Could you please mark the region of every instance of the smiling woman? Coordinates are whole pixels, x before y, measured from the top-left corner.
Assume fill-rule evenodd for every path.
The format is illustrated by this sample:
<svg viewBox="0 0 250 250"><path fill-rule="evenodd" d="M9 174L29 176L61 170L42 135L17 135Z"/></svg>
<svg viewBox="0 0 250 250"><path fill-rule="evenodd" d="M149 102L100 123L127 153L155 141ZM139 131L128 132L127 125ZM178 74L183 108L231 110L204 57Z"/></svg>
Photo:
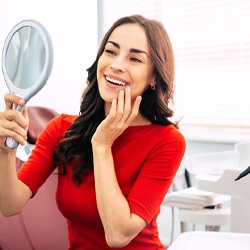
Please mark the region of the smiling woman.
<svg viewBox="0 0 250 250"><path fill-rule="evenodd" d="M58 183L56 197L58 208L67 220L69 239L69 249L103 249L120 248L128 250L138 250L165 249L159 238L157 219L164 198L170 187L182 160L185 150L185 140L176 123L170 120L173 114L170 104L173 100L174 80L174 67L172 46L166 30L160 22L137 15L121 17L113 24L104 37L92 66L88 69L87 86L82 95L79 116L63 114L50 121L41 134L30 157L16 175L15 153L4 146L5 136L21 137L20 141L25 140L28 121L26 108L22 114L14 112L12 105L25 100L12 94L5 95L6 108L0 115L0 209L7 217L20 212L29 199L34 196L50 174L57 168L58 172ZM12 125L16 120L16 126Z"/></svg>

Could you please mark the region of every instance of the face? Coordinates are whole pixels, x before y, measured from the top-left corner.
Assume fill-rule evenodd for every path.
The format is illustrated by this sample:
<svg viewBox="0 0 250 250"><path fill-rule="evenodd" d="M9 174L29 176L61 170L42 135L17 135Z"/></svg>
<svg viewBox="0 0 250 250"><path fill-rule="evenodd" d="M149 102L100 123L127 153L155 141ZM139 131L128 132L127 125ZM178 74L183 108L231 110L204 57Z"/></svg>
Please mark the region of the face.
<svg viewBox="0 0 250 250"><path fill-rule="evenodd" d="M141 95L150 85L154 85L153 64L150 55L146 35L144 29L137 24L123 24L115 29L110 36L103 52L98 62L97 71L97 76L99 91L102 98L106 103L110 103L113 99L117 99L119 91L129 86L131 89L132 102L138 95Z"/></svg>

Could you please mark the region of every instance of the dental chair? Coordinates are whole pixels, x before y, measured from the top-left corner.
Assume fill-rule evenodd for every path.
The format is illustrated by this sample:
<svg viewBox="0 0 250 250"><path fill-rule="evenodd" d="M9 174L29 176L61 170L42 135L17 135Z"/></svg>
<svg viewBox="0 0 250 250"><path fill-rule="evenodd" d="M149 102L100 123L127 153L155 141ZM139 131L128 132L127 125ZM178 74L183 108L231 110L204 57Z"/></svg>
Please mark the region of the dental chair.
<svg viewBox="0 0 250 250"><path fill-rule="evenodd" d="M68 245L68 240L66 220L61 214L58 209L55 202L55 194L57 183L57 175L52 174L39 190L35 197L31 199L20 214L7 218L0 215L0 250L11 250L15 249L19 250L58 250L67 249ZM19 146L16 160L17 166L17 170L19 169L27 158L30 152L34 146L38 137L38 136L48 122L59 114L57 112L49 108L33 106L28 107L29 120L30 120L29 124L27 144L23 147Z"/></svg>
<svg viewBox="0 0 250 250"><path fill-rule="evenodd" d="M177 219L180 224L180 233L186 232L187 224L192 224L191 231L195 230L196 225L200 225L204 226L205 231L219 231L222 226L231 226L231 219L230 196L222 194L200 190L195 187L193 178L191 177L196 175L197 171L205 173L206 172L221 172L224 168L234 164L236 160L234 151L228 151L226 152L185 156L182 165L185 171L184 179L185 181L185 188L178 190L173 190L166 195L162 205L170 207L172 212L171 244L174 238L174 229L175 219Z"/></svg>

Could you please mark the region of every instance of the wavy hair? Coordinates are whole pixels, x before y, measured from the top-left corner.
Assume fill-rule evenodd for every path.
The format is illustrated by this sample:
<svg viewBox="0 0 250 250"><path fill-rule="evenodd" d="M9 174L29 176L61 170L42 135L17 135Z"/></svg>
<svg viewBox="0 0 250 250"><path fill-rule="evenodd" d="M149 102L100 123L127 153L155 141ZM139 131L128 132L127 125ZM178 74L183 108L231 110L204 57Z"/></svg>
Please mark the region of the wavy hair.
<svg viewBox="0 0 250 250"><path fill-rule="evenodd" d="M66 132L63 140L58 145L54 152L54 160L58 165L59 161L63 164L63 176L67 171L66 164L71 162L74 168L72 177L75 184L80 185L84 174L93 169L93 159L91 139L99 124L105 119L104 102L99 93L96 72L97 74L97 64L99 59L103 52L109 38L114 29L121 25L129 23L141 25L145 31L149 48L149 52L154 66L154 70L156 77L155 91L150 88L146 89L142 96L142 100L140 106L140 112L153 123L166 126L173 123L168 119L173 116L173 112L169 105L173 103L174 83L174 59L172 47L169 37L164 27L159 21L148 19L140 15L133 15L118 19L108 31L105 35L101 43L95 60L91 67L87 69L88 74L87 81L87 86L82 95L79 116L69 128Z"/></svg>

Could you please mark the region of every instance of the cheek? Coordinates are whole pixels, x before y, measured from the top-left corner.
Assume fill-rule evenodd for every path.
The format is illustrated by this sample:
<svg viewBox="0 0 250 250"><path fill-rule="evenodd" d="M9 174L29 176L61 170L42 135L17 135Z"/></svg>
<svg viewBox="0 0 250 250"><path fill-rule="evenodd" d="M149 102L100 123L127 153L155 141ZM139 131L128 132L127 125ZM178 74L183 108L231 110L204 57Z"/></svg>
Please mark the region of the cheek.
<svg viewBox="0 0 250 250"><path fill-rule="evenodd" d="M104 70L106 63L105 65L105 60L103 55L101 55L98 61L97 66L97 76L100 76L102 71Z"/></svg>
<svg viewBox="0 0 250 250"><path fill-rule="evenodd" d="M147 72L143 72L145 73L139 74L136 76L136 87L135 85L136 89L140 90L139 89L143 91L148 87L150 83L149 78L147 75Z"/></svg>
<svg viewBox="0 0 250 250"><path fill-rule="evenodd" d="M144 92L148 89L149 85L148 83L143 83L145 84L140 84L136 86L132 87L131 92L132 97L133 99L140 95L141 96L142 96Z"/></svg>
<svg viewBox="0 0 250 250"><path fill-rule="evenodd" d="M97 80L99 80L101 75L101 63L100 58L97 64L97 71L96 72L97 76Z"/></svg>
<svg viewBox="0 0 250 250"><path fill-rule="evenodd" d="M145 75L137 75L136 84L133 84L131 91L131 92L134 98L135 97L139 95L142 95L148 88L149 86L150 88L150 82L148 77L145 77L146 73L143 74Z"/></svg>

